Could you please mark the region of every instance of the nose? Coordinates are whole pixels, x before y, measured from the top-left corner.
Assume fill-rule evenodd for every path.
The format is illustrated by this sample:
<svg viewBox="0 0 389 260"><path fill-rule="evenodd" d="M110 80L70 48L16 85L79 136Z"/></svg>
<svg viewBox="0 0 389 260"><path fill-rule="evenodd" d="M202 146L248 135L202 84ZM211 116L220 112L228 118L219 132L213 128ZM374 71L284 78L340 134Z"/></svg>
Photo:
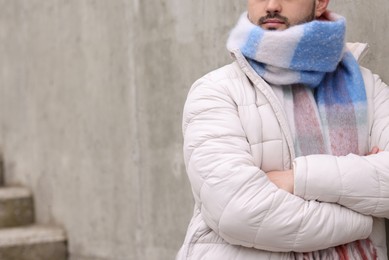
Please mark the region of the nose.
<svg viewBox="0 0 389 260"><path fill-rule="evenodd" d="M283 0L268 0L267 3L266 8L266 12L269 13L280 13L282 11L282 7L281 2Z"/></svg>

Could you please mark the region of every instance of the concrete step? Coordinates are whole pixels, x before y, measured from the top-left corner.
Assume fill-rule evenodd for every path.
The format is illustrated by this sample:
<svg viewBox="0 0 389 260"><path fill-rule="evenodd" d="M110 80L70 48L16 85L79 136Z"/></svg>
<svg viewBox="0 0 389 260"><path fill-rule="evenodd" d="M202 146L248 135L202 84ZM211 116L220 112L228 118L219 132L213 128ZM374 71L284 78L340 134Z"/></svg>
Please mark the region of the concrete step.
<svg viewBox="0 0 389 260"><path fill-rule="evenodd" d="M0 229L0 259L3 260L67 260L67 253L65 233L62 229L56 227L52 227L32 225L24 227Z"/></svg>
<svg viewBox="0 0 389 260"><path fill-rule="evenodd" d="M21 226L33 224L34 220L34 214L33 201L31 192L27 189L22 187L0 187L0 228Z"/></svg>

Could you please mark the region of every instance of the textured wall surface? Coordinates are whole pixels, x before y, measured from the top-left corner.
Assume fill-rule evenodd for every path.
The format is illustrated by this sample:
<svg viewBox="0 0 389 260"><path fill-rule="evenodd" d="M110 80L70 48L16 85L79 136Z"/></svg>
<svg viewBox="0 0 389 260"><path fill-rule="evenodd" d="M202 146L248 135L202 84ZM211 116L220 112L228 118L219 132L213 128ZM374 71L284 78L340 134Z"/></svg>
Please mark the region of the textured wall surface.
<svg viewBox="0 0 389 260"><path fill-rule="evenodd" d="M228 62L229 58L224 46L229 30L245 7L244 1L207 0L161 0L155 1L119 0L0 0L0 149L4 152L6 168L6 182L27 184L34 190L38 222L60 224L66 228L69 239L69 248L72 260L91 260L172 259L181 243L192 212L193 202L182 159L181 117L183 104L191 83L203 74ZM379 73L388 82L389 51L385 47L389 39L388 19L389 3L385 0L364 1L360 0L333 0L332 9L345 14L349 22L349 39L370 42L372 53L367 56L365 64Z"/></svg>

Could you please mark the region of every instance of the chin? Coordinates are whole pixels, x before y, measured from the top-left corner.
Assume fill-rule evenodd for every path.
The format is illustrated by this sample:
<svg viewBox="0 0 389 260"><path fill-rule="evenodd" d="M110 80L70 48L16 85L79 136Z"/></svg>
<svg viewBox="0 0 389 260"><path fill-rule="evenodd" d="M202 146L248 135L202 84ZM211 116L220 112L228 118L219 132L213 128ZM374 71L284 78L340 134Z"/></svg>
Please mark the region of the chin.
<svg viewBox="0 0 389 260"><path fill-rule="evenodd" d="M269 28L264 28L265 30L272 31L281 31L286 29L288 28L280 27L276 28L278 27L267 27Z"/></svg>
<svg viewBox="0 0 389 260"><path fill-rule="evenodd" d="M262 29L272 31L280 31L284 30L288 28L288 26L262 26L261 25Z"/></svg>

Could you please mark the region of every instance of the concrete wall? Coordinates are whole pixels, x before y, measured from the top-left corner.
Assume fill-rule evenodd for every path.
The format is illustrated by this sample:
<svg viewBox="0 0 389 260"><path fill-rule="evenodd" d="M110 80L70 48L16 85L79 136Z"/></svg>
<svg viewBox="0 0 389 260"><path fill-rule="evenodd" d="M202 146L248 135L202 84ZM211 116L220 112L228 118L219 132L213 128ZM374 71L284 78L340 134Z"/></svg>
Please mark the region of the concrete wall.
<svg viewBox="0 0 389 260"><path fill-rule="evenodd" d="M0 146L4 153L6 162L6 182L12 184L26 184L34 190L38 222L62 224L68 232L70 253L73 260L91 260L172 259L182 241L192 210L192 199L182 160L181 111L189 87L193 81L208 71L230 61L224 45L229 30L245 7L245 1L205 0L161 0L157 1L117 0L0 0ZM333 0L333 8L349 17L349 39L370 42L374 53L368 56L366 64L378 72L389 82L385 69L389 64L389 51L383 48L389 39L387 14L389 7L387 0L364 1L360 0Z"/></svg>

